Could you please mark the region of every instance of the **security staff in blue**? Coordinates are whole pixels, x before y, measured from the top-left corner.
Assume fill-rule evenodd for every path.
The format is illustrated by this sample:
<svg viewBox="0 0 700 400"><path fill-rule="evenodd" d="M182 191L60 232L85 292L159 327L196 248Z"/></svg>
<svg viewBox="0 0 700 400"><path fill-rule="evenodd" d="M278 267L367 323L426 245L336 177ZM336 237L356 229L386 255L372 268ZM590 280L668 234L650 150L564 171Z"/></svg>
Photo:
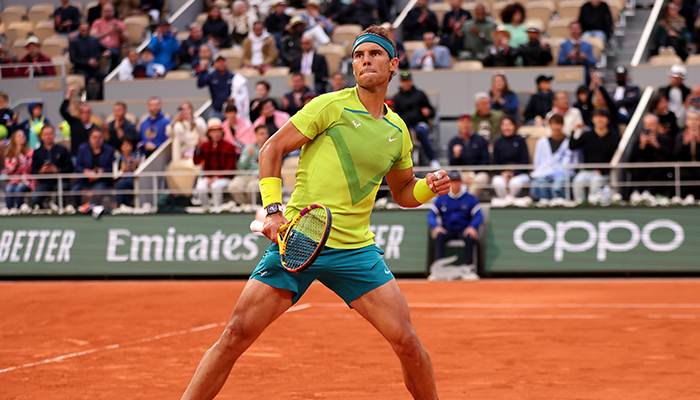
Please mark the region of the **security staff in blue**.
<svg viewBox="0 0 700 400"><path fill-rule="evenodd" d="M478 199L466 191L462 183L460 172L454 171L449 174L450 178L450 192L445 195L441 195L437 197L428 214L428 222L431 228L431 235L434 240L434 249L435 261L445 257L445 245L449 240L460 239L465 242L463 260L468 268L473 269L473 245L478 235L478 230L483 220Z"/></svg>

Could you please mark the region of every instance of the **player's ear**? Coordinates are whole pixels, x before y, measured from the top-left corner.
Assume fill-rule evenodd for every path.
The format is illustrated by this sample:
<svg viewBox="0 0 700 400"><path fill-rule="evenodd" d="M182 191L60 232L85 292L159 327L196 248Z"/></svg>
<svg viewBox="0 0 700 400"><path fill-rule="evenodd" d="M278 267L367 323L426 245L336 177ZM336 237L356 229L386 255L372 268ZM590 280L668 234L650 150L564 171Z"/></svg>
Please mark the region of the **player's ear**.
<svg viewBox="0 0 700 400"><path fill-rule="evenodd" d="M390 72L392 73L398 69L399 62L398 58L394 58L390 60Z"/></svg>

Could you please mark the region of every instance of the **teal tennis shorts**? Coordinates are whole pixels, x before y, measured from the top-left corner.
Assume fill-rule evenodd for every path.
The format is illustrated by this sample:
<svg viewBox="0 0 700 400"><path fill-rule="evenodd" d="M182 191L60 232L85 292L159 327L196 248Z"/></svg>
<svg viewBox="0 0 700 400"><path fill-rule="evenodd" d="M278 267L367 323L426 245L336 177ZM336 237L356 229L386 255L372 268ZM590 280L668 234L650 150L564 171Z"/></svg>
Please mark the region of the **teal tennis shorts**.
<svg viewBox="0 0 700 400"><path fill-rule="evenodd" d="M250 278L258 280L276 288L289 290L294 293L293 302L296 303L302 296L314 280L318 279L323 284L333 291L349 305L354 300L394 279L393 275L385 263L382 257L384 253L378 246L372 245L357 249L324 249L316 261L306 270L300 273L292 273L285 270L281 264L278 244L272 244L265 253Z"/></svg>

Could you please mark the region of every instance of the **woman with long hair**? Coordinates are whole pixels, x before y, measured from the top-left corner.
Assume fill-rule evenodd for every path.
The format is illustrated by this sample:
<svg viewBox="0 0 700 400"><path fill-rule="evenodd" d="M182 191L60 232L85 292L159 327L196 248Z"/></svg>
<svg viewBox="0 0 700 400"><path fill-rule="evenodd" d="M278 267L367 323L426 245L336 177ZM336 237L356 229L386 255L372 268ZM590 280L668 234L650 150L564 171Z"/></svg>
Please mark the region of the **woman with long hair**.
<svg viewBox="0 0 700 400"><path fill-rule="evenodd" d="M512 116L505 116L500 122L501 134L494 143L493 153L494 161L494 165L523 164L530 164L529 150L524 138L517 134L517 124L515 120ZM517 197L525 185L529 183L531 179L526 170L504 170L495 172L492 182L497 197L503 198L509 195Z"/></svg>
<svg viewBox="0 0 700 400"><path fill-rule="evenodd" d="M510 34L509 46L516 48L521 45L528 43L529 39L527 33L527 27L524 23L526 17L526 13L524 7L520 3L516 2L505 7L501 12L501 18L504 27Z"/></svg>
<svg viewBox="0 0 700 400"><path fill-rule="evenodd" d="M659 120L660 128L658 128L671 137L675 137L679 130L677 122L677 117L668 107L668 99L662 92L657 92L650 99L648 107L648 112L657 116Z"/></svg>
<svg viewBox="0 0 700 400"><path fill-rule="evenodd" d="M506 77L504 73L501 72L494 75L492 79L492 86L489 95L492 109L499 110L506 114L514 117L516 122L519 121L518 110L520 104L517 94L511 91L508 85Z"/></svg>
<svg viewBox="0 0 700 400"><path fill-rule="evenodd" d="M185 159L192 160L196 147L200 140L205 140L207 125L203 118L199 117L195 118L193 105L188 101L182 101L178 110L177 115L173 118L171 123L166 129L166 135L173 139L172 146L172 161Z"/></svg>
<svg viewBox="0 0 700 400"><path fill-rule="evenodd" d="M21 175L21 177L10 180L6 188L6 204L8 208L19 208L24 202L24 196L14 197L13 194L27 193L33 191L37 184L37 180L27 178L31 174L33 151L30 147L25 134L23 130L17 130L12 136L8 145L5 151L5 166L2 172L6 175Z"/></svg>
<svg viewBox="0 0 700 400"><path fill-rule="evenodd" d="M678 56L685 61L688 56L687 47L687 26L685 18L679 14L679 6L672 2L670 2L663 7L659 21L654 34L654 42L657 54L659 48L664 46L673 48Z"/></svg>

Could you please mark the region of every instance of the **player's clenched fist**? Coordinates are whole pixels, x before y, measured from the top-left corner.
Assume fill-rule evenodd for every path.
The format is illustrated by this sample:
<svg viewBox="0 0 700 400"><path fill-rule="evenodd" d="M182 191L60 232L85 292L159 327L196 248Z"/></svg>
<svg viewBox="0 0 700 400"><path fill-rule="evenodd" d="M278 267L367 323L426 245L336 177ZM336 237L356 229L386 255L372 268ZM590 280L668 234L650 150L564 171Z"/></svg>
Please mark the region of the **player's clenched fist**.
<svg viewBox="0 0 700 400"><path fill-rule="evenodd" d="M450 190L450 180L445 170L440 170L433 173L427 173L426 180L431 190L439 195L447 194Z"/></svg>

